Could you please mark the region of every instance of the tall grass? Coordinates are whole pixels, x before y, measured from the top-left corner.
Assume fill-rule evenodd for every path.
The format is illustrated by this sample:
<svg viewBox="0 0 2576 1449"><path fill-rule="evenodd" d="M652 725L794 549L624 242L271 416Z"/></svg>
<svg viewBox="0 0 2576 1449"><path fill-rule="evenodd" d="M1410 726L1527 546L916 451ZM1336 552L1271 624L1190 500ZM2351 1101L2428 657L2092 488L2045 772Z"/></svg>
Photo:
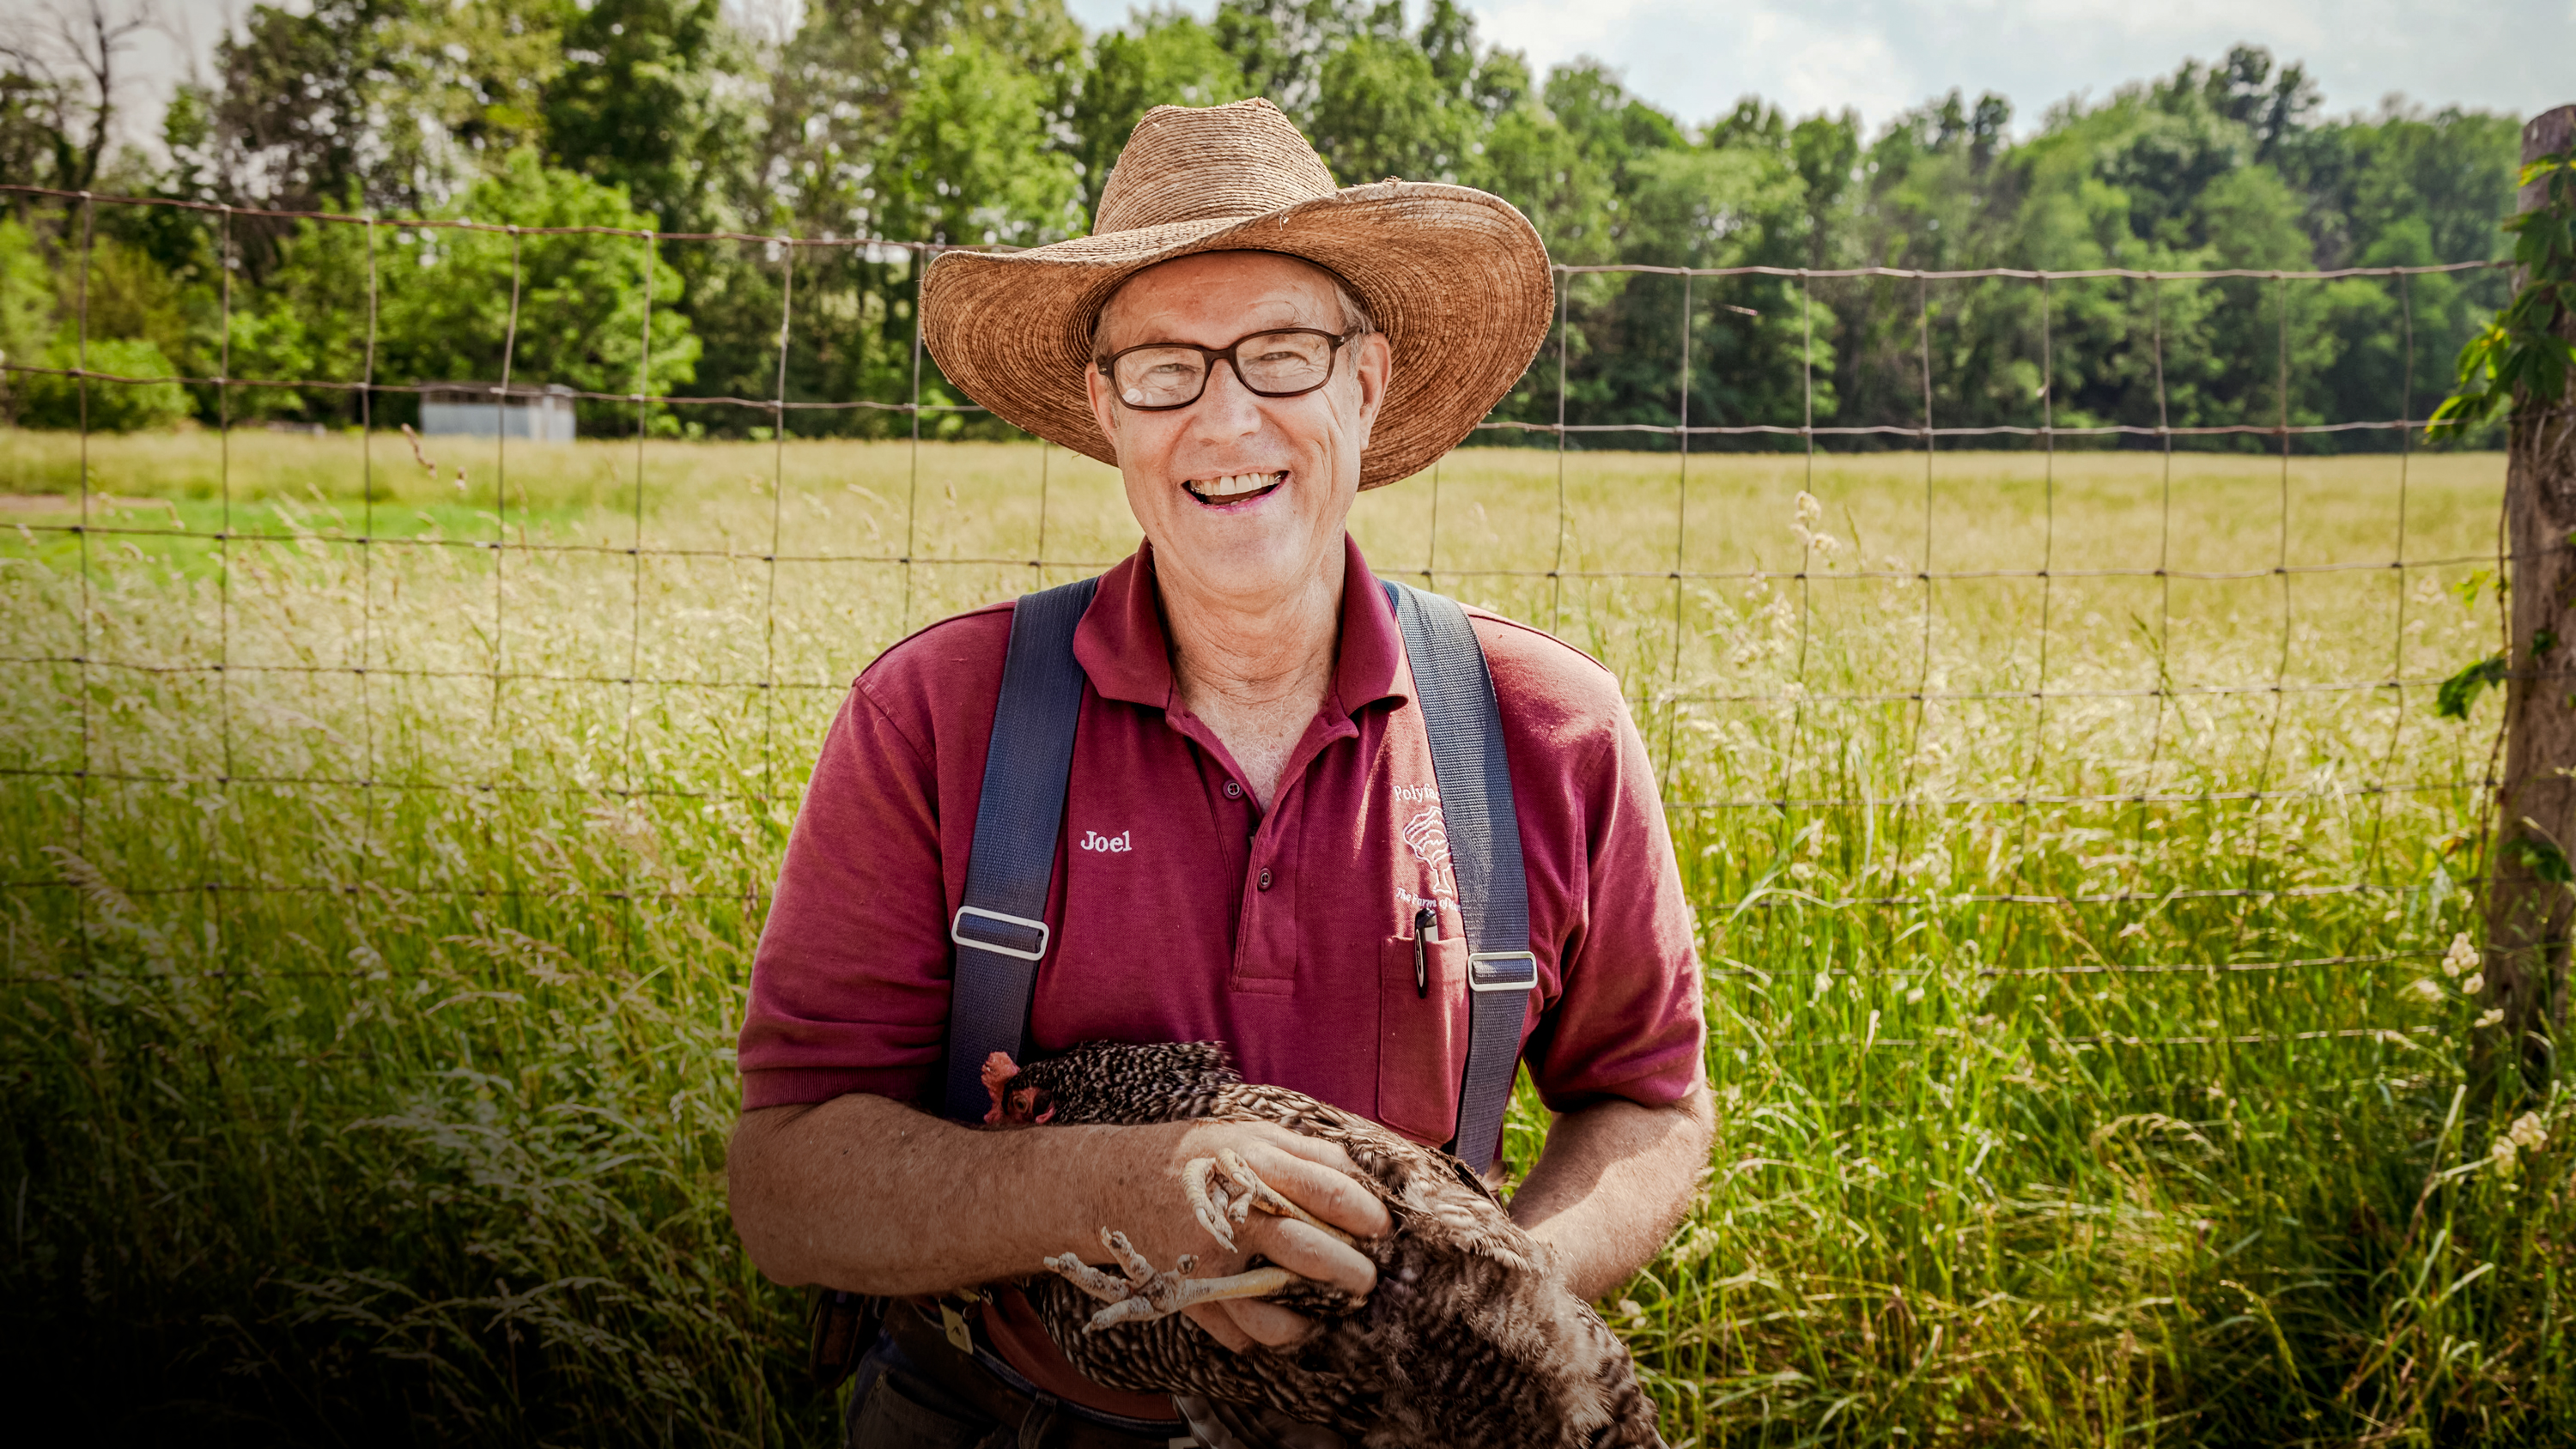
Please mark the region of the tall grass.
<svg viewBox="0 0 2576 1449"><path fill-rule="evenodd" d="M2543 1103L2520 1137L2462 1104L2465 962L2442 958L2470 917L2495 714L2437 721L2429 682L2493 649L2497 458L2278 460L2121 454L1720 458L1470 451L1363 501L1353 527L1375 565L1556 629L1619 671L1661 769L1701 931L1721 1129L1705 1194L1667 1252L1609 1305L1645 1365L1676 1443L2561 1443L2576 1433L2574 1113ZM815 743L850 674L911 627L1118 558L1134 538L1110 470L1033 446L659 443L412 451L400 437L89 439L86 525L75 438L0 436L13 539L1 556L6 907L5 1362L86 1416L85 1437L305 1442L824 1443L833 1415L802 1386L796 1295L760 1282L730 1238L719 1175L736 1093L729 1050L766 889ZM1525 1167L1545 1127L1522 1101L1507 1154Z"/></svg>

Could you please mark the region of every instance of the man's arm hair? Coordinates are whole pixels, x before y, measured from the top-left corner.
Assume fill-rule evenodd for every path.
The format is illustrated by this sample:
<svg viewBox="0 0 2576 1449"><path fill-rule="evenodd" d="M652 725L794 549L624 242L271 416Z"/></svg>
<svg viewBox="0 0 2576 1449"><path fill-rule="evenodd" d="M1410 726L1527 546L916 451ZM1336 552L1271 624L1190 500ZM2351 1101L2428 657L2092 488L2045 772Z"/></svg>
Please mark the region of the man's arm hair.
<svg viewBox="0 0 2576 1449"><path fill-rule="evenodd" d="M1713 1103L1706 1085L1695 1083L1688 1095L1665 1107L1650 1107L1610 1097L1555 1119L1541 1154L1510 1203L1511 1217L1557 1253L1559 1266L1570 1289L1588 1301L1617 1288L1659 1251L1691 1203L1707 1168L1713 1133Z"/></svg>
<svg viewBox="0 0 2576 1449"><path fill-rule="evenodd" d="M1099 1160L1099 1127L1041 1132L976 1132L879 1096L851 1094L818 1104L771 1107L742 1113L728 1149L727 1170L732 1218L755 1265L776 1281L887 1295L932 1293L1037 1271L1043 1256L1072 1247L1062 1221L1099 1208L1089 1166Z"/></svg>

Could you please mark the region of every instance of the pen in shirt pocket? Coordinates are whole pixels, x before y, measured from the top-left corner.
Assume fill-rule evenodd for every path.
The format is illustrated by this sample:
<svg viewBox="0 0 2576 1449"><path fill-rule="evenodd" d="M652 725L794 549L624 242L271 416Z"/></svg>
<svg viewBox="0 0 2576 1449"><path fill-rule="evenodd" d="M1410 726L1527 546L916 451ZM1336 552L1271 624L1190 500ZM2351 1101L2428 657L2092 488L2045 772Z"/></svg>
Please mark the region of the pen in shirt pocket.
<svg viewBox="0 0 2576 1449"><path fill-rule="evenodd" d="M1438 940L1438 919L1435 907L1427 903L1419 906L1414 919L1414 951L1415 979L1418 999L1428 999L1427 943Z"/></svg>

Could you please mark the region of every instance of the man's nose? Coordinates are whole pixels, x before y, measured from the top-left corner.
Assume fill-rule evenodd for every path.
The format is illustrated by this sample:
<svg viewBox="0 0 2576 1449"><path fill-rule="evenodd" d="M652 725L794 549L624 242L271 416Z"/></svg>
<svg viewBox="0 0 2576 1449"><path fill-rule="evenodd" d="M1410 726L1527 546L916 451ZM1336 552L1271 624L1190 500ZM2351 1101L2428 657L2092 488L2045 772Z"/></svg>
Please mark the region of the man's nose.
<svg viewBox="0 0 2576 1449"><path fill-rule="evenodd" d="M1258 431L1262 424L1259 396L1247 389L1232 366L1221 360L1215 363L1199 401L1189 412L1192 433L1205 440L1238 438Z"/></svg>

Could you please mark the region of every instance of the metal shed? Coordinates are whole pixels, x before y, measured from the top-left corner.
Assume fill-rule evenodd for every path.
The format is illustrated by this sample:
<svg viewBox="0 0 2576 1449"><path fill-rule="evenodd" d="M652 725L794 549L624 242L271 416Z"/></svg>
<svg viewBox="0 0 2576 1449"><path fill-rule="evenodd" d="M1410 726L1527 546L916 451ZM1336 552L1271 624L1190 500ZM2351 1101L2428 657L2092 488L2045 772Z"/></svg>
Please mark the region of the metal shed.
<svg viewBox="0 0 2576 1449"><path fill-rule="evenodd" d="M542 442L572 442L576 437L572 390L562 385L545 385L456 382L429 385L421 394L420 431L424 436L451 435L521 439Z"/></svg>

